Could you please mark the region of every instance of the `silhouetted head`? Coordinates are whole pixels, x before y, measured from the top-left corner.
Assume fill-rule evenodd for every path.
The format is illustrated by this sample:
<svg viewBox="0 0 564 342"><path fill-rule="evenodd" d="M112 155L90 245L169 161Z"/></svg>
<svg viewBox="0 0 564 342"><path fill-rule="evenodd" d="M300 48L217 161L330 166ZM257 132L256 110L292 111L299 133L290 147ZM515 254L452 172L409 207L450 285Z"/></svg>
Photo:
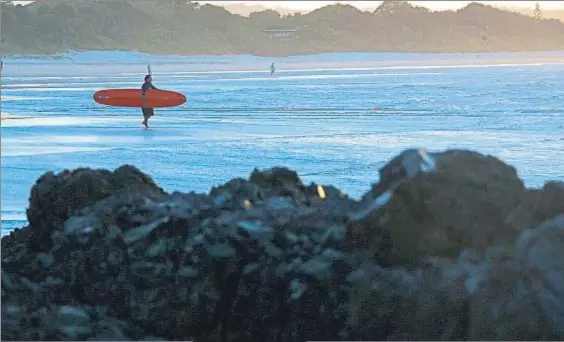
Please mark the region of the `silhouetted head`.
<svg viewBox="0 0 564 342"><path fill-rule="evenodd" d="M145 82L152 82L152 78L151 75L146 75L144 79Z"/></svg>

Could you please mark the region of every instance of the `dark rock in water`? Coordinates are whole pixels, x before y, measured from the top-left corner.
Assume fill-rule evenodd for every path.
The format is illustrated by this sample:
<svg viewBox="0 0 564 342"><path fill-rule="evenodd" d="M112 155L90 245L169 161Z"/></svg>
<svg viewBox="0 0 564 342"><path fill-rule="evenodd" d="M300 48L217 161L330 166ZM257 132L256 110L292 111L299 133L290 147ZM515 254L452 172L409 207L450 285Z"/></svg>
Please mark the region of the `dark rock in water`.
<svg viewBox="0 0 564 342"><path fill-rule="evenodd" d="M282 187L294 188L304 186L296 172L283 167L274 167L274 168L260 172L257 168L253 171L250 178L250 182L257 184L261 188L284 188Z"/></svg>
<svg viewBox="0 0 564 342"><path fill-rule="evenodd" d="M378 185L362 199L361 207L373 207L375 202L381 201L382 205L364 215L359 217L359 221L351 229L351 245L357 247L369 247L374 250L374 254L383 265L393 265L416 266L427 256L438 255L455 258L461 249L468 247L483 251L490 245L506 241L513 242L519 232L506 222L507 218L523 199L526 193L523 183L517 176L515 169L494 158L467 151L450 151L445 153L429 155L435 160L434 164L435 168L427 172L412 172L415 176L396 181L395 187L390 189L387 201L383 201L381 197L387 193L376 192ZM374 198L377 193L380 197Z"/></svg>
<svg viewBox="0 0 564 342"><path fill-rule="evenodd" d="M525 302L518 302L522 307L530 302L532 306L523 309L520 313L521 322L525 322L527 316L532 317L526 326L519 326L516 321L512 331L526 331L531 339L554 340L561 340L564 336L564 256L561 252L564 248L564 211L561 211L560 216L545 222L535 229L529 229L522 232L516 245L515 252L516 263L518 270L519 280L514 291L518 292L519 298L524 298ZM505 332L498 333L499 338L505 338ZM515 338L522 338L522 334L514 334ZM495 307L488 313L492 314ZM508 307L504 302L503 308ZM517 297L510 300L517 301ZM509 317L509 311L505 314Z"/></svg>
<svg viewBox="0 0 564 342"><path fill-rule="evenodd" d="M163 192L161 188L156 185L151 178L132 166L125 165L112 172L105 170L94 170L82 168L71 171L64 171L56 175L52 172L47 173L39 178L31 191L27 215L30 226L37 238L30 242L40 250L51 248L49 238L51 231L61 228L62 223L79 210L109 196L119 189L136 188L146 188L158 192Z"/></svg>
<svg viewBox="0 0 564 342"><path fill-rule="evenodd" d="M264 195L261 190L260 187L255 184L242 179L234 179L220 187L212 188L210 194L213 198L214 205L219 208L226 209L233 208L244 209L248 209L253 205L260 204L264 198Z"/></svg>
<svg viewBox="0 0 564 342"><path fill-rule="evenodd" d="M403 180L410 180L421 174L435 171L436 165L434 158L430 156L424 149L410 149L403 152L392 160L380 170L380 179L379 186L388 189L394 185L394 184Z"/></svg>
<svg viewBox="0 0 564 342"><path fill-rule="evenodd" d="M561 214L564 213L564 182L547 182L543 188L534 211L535 224L537 224L552 219Z"/></svg>
<svg viewBox="0 0 564 342"><path fill-rule="evenodd" d="M527 190L526 194L519 206L514 209L507 218L506 222L511 225L516 229L530 228L564 213L564 183L552 181L546 183L542 189Z"/></svg>
<svg viewBox="0 0 564 342"><path fill-rule="evenodd" d="M563 339L564 263L561 259L564 208L563 183L549 182L540 190L525 189L514 168L490 156L467 151L450 151L435 154L415 149L403 152L380 170L380 181L359 201L352 200L336 188L315 183L305 186L295 171L278 167L262 171L254 170L249 179L236 178L203 194L166 193L135 167L125 166L113 171L83 169L43 175L32 189L28 214L30 226L2 238L2 340L190 340L203 341L416 340L520 339L551 340Z"/></svg>

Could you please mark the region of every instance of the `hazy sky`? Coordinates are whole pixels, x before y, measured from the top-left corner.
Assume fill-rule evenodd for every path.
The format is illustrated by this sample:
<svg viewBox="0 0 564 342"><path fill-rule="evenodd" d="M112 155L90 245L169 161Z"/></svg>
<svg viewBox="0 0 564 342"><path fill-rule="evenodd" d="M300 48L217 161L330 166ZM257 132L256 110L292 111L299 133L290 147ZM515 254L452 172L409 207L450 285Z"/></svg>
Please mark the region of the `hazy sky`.
<svg viewBox="0 0 564 342"><path fill-rule="evenodd" d="M261 5L268 8L273 8L280 7L289 9L302 10L306 11L315 9L321 7L339 2L339 3L352 5L358 8L363 9L367 8L372 9L377 7L382 1L197 1L201 3L210 3L217 5L230 3L232 4ZM473 1L411 1L413 4L435 10L457 9L464 7ZM537 1L475 1L482 3L489 4L500 7L516 7L533 9ZM564 1L539 1L541 9L552 10L559 9L564 10Z"/></svg>
<svg viewBox="0 0 564 342"><path fill-rule="evenodd" d="M194 0L200 3L208 3L220 6L223 4L236 4L253 5L253 4L275 9L278 7L295 10L308 11L325 6L337 3L348 4L361 9L368 9L372 10L379 6L382 1L270 1L232 1L228 0L216 1ZM462 8L473 1L409 1L418 6L426 7L432 10L445 10ZM480 3L489 4L499 7L516 7L526 9L534 9L535 5L537 1L475 1ZM541 9L550 10L564 10L564 1L539 1ZM33 1L17 0L13 1L17 3L28 3Z"/></svg>

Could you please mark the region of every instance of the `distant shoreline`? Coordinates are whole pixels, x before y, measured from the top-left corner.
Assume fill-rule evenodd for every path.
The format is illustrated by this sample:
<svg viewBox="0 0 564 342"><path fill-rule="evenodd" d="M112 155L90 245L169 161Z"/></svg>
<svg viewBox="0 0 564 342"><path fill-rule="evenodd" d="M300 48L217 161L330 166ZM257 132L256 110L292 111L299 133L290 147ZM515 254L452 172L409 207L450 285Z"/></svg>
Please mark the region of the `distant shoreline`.
<svg viewBox="0 0 564 342"><path fill-rule="evenodd" d="M127 50L111 49L109 50L76 50L62 51L55 53L12 52L4 52L0 55L4 60L9 59L15 60L24 59L37 59L62 60L67 59L71 56L86 53L108 53L137 54L152 57L177 58L238 58L242 57L261 58L279 59L322 56L343 54L386 55L426 56L439 55L449 56L466 55L481 55L485 56L507 54L505 55L528 54L562 54L564 57L564 50L529 50L509 51L505 50L493 51L471 51L449 52L385 51L374 51L370 52L364 51L346 51L334 52L312 53L278 56L247 54L217 54L195 53L151 52L135 50ZM226 64L223 62L216 62L210 61L209 64Z"/></svg>
<svg viewBox="0 0 564 342"><path fill-rule="evenodd" d="M180 73L237 72L266 72L272 62L276 64L279 73L351 69L381 70L408 69L433 69L463 67L485 67L551 64L564 64L564 51L556 51L509 53L457 54L352 53L307 55L278 58L259 57L247 55L192 56L164 55L152 55L119 51L93 51L86 54L82 53L63 56L57 59L29 57L9 58L5 60L4 77L29 77L54 76L71 73L86 76L118 73L123 74L130 73L132 77L145 72L147 64L151 64L154 74Z"/></svg>

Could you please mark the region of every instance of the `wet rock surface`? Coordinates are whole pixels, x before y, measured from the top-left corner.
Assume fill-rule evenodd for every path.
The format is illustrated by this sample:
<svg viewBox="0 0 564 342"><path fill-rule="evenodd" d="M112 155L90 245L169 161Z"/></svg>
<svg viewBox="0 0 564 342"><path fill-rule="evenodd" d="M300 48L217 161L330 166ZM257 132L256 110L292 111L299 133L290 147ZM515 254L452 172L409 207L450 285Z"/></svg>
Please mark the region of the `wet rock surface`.
<svg viewBox="0 0 564 342"><path fill-rule="evenodd" d="M404 151L380 170L380 180L357 202L334 187L316 184L304 185L296 172L281 167L253 171L248 179L236 178L206 194L165 192L146 175L130 165L112 171L83 169L42 176L32 188L28 213L30 226L2 238L2 340L185 340L208 341L407 340L555 340L564 339L564 242L564 183L549 182L541 189L525 189L514 168L495 158L470 151L448 151L436 154L416 149Z"/></svg>

